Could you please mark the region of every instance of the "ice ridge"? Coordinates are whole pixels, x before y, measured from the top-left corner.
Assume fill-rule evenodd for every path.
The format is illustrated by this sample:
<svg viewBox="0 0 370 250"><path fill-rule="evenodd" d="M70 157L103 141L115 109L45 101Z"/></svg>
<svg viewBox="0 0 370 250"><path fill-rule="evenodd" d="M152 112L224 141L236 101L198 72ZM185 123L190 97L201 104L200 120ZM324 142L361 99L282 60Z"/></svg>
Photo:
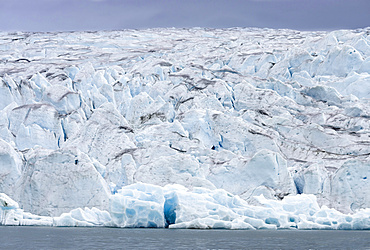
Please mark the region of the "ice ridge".
<svg viewBox="0 0 370 250"><path fill-rule="evenodd" d="M370 187L370 29L317 32L245 28L221 29L162 29L86 32L30 33L0 33L0 225L92 226L257 229L263 228L334 229L369 229Z"/></svg>

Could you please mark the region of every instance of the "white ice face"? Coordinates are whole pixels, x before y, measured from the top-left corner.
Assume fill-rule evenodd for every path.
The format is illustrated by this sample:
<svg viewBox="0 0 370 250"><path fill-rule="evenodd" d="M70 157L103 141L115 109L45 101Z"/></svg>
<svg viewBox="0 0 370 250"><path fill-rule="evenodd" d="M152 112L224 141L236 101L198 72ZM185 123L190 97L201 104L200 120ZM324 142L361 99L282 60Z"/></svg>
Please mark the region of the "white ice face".
<svg viewBox="0 0 370 250"><path fill-rule="evenodd" d="M292 195L286 197L282 200L266 199L264 195L254 196L255 201L260 205L255 206L237 196L231 194L222 189L211 190L204 188L195 188L191 191L180 185L176 184L163 187L151 184L137 183L124 187L110 197L110 203L108 211L88 207L75 209L55 217L42 216L25 213L16 202L4 194L0 194L0 224L5 225L32 225L55 226L98 226L121 227L156 227L211 229L241 229L245 230L266 229L370 229L370 208L362 209L353 214L344 214L334 209L330 209L326 206L319 207L316 196L311 194Z"/></svg>
<svg viewBox="0 0 370 250"><path fill-rule="evenodd" d="M369 228L370 188L370 29L326 32L303 32L288 30L250 29L195 29L161 29L89 32L53 33L0 33L0 187L1 199L15 205L10 207L0 203L0 224L141 227L258 229L263 228L319 228L352 229ZM239 205L225 204L228 197Z"/></svg>

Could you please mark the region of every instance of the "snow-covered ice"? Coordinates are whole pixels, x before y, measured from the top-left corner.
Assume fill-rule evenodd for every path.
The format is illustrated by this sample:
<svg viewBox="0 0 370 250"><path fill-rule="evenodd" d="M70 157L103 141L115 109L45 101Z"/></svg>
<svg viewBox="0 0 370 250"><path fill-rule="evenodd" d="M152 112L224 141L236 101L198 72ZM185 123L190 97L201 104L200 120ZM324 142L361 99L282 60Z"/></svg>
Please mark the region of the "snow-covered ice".
<svg viewBox="0 0 370 250"><path fill-rule="evenodd" d="M267 229L370 229L370 209L361 209L352 214L345 214L325 206L320 207L315 196L311 194L304 194L292 196L288 196L282 200L267 199L262 195L253 197L259 205L251 205L246 201L221 189L211 190L203 188L195 188L191 191L178 184L167 185L163 187L151 184L137 183L124 187L110 197L110 206L108 211L85 207L84 209L78 208L54 217L39 216L24 212L15 201L4 194L0 194L0 222L4 225L34 225L57 226L99 226L122 227L159 227L182 228L217 229L242 229L246 230Z"/></svg>
<svg viewBox="0 0 370 250"><path fill-rule="evenodd" d="M174 29L161 29L89 32L31 33L0 33L0 225L85 226L200 228L255 229L370 229L370 29L309 32L246 28L218 29Z"/></svg>

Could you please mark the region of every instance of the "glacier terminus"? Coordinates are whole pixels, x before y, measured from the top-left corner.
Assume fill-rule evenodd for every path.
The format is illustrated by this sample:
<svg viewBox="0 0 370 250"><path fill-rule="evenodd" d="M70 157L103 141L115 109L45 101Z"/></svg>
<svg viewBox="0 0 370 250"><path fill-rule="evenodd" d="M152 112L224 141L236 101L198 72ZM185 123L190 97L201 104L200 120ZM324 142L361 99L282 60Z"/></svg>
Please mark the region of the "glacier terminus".
<svg viewBox="0 0 370 250"><path fill-rule="evenodd" d="M84 226L224 229L370 229L370 29L323 31L305 31L246 28L213 29L201 28L158 28L156 29L84 32L0 32L0 225Z"/></svg>

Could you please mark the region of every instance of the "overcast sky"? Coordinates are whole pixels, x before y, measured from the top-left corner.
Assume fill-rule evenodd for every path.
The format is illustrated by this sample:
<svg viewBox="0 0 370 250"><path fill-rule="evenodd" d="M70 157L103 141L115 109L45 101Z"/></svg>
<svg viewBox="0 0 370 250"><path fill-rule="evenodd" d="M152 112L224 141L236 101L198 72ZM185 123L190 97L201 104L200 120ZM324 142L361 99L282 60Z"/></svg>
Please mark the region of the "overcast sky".
<svg viewBox="0 0 370 250"><path fill-rule="evenodd" d="M210 27L215 28L238 27L253 27L286 28L301 30L325 30L362 28L370 26L370 0L0 0L0 31L62 31L85 30L104 30L137 29L157 27Z"/></svg>

